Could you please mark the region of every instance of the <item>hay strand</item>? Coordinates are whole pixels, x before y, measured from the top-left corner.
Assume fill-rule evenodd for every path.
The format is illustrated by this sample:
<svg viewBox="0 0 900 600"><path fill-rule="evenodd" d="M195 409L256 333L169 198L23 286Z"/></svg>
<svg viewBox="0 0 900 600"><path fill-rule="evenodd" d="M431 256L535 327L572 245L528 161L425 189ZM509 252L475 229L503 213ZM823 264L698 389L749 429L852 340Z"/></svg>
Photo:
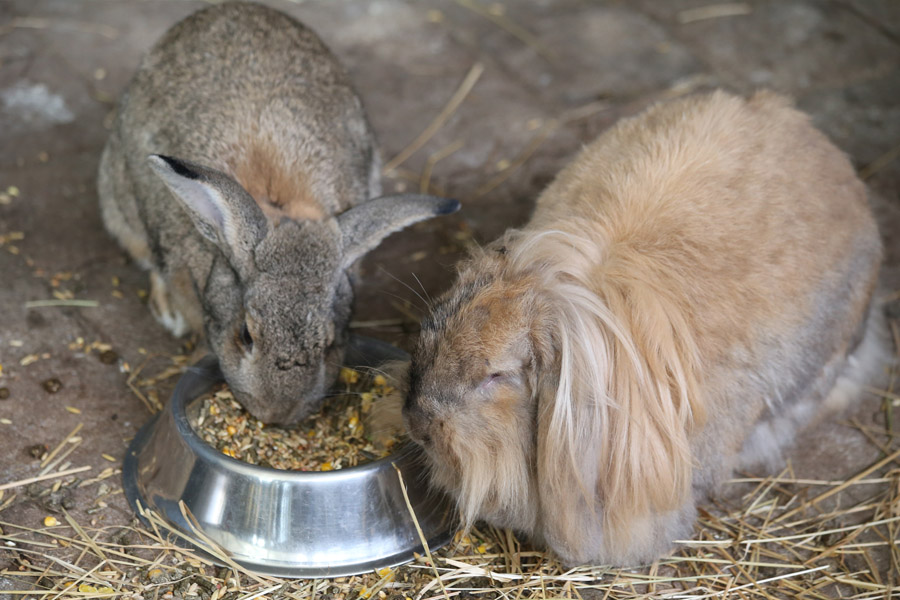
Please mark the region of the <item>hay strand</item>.
<svg viewBox="0 0 900 600"><path fill-rule="evenodd" d="M70 469L53 473L49 473L33 477L7 483L0 485L0 491L17 488L35 483L67 476L83 472L93 468L89 465Z"/></svg>
<svg viewBox="0 0 900 600"><path fill-rule="evenodd" d="M402 164L429 141L433 136L453 115L474 87L484 71L483 63L475 62L456 91L441 111L423 132L396 156L384 166L383 172L387 174L393 171Z"/></svg>

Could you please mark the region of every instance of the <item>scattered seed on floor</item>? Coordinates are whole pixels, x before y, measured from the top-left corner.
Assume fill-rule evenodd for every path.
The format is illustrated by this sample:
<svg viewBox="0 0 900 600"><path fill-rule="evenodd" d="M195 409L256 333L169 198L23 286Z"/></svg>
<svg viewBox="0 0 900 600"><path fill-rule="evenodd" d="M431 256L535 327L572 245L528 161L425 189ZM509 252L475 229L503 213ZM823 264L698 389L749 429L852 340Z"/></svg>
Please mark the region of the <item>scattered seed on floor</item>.
<svg viewBox="0 0 900 600"><path fill-rule="evenodd" d="M81 414L81 410L75 407L70 406L66 406L65 409L69 412L75 414Z"/></svg>
<svg viewBox="0 0 900 600"><path fill-rule="evenodd" d="M62 387L62 382L58 378L54 377L46 380L42 383L43 388L50 394L54 394L58 392Z"/></svg>
<svg viewBox="0 0 900 600"><path fill-rule="evenodd" d="M118 361L118 355L115 351L111 350L105 350L100 353L98 357L101 363L109 365L114 364Z"/></svg>
<svg viewBox="0 0 900 600"><path fill-rule="evenodd" d="M45 444L37 444L28 447L28 453L34 458L41 458L45 454L50 451L50 447Z"/></svg>
<svg viewBox="0 0 900 600"><path fill-rule="evenodd" d="M20 361L20 366L27 366L39 360L40 359L39 355L35 354L30 354L23 357Z"/></svg>
<svg viewBox="0 0 900 600"><path fill-rule="evenodd" d="M50 515L44 518L43 522L45 526L49 527L53 527L59 525L59 521L54 516Z"/></svg>

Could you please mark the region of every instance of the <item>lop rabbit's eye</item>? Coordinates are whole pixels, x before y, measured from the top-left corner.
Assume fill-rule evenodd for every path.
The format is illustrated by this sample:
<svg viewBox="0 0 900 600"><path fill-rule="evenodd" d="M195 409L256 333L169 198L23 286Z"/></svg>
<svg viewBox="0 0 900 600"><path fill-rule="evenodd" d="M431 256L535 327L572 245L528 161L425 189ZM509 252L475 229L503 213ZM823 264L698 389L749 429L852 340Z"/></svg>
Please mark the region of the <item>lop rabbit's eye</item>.
<svg viewBox="0 0 900 600"><path fill-rule="evenodd" d="M503 373L497 372L491 374L484 379L478 386L480 389L484 389L494 383L503 378Z"/></svg>
<svg viewBox="0 0 900 600"><path fill-rule="evenodd" d="M253 345L253 339L249 331L246 321L241 325L240 336L240 340L243 345L248 351L252 349Z"/></svg>

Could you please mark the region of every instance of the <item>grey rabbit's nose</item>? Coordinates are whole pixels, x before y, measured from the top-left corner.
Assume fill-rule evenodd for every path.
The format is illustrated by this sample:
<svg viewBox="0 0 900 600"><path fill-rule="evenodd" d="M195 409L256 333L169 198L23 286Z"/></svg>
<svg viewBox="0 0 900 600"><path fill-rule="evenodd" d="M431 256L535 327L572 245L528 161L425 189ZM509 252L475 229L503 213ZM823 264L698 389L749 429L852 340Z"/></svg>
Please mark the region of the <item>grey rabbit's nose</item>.
<svg viewBox="0 0 900 600"><path fill-rule="evenodd" d="M301 351L296 356L290 357L279 357L276 361L276 367L280 370L288 370L295 367L301 367L309 365L309 356L307 352Z"/></svg>

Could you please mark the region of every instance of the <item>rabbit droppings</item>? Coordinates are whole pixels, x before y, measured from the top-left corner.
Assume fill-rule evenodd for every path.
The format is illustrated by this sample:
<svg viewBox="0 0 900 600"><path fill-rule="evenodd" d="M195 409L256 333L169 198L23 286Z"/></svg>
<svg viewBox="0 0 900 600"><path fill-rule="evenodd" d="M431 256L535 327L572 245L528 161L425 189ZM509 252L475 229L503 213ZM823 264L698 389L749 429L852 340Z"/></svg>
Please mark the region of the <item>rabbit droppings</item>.
<svg viewBox="0 0 900 600"><path fill-rule="evenodd" d="M539 197L533 219L523 229L511 231L461 264L456 284L435 303L423 326L409 369L403 419L410 436L425 449L434 483L454 495L466 525L477 519L523 532L554 551L566 564L597 562L627 566L653 560L691 533L696 504L737 467L773 465L798 428L858 392L860 383L882 369L888 354L869 310L881 257L881 243L863 186L846 157L783 98L763 91L748 101L718 92L659 105L636 117L623 120L582 151Z"/></svg>
<svg viewBox="0 0 900 600"><path fill-rule="evenodd" d="M157 319L176 335L202 330L235 396L255 416L264 422L290 424L315 411L342 362L352 301L353 263L391 233L418 221L457 210L457 201L418 195L374 196L380 195L380 165L370 124L342 66L312 31L285 14L255 3L222 3L197 12L172 27L148 54L121 98L114 127L102 157L98 184L103 221L110 232L139 264L151 271L151 308Z"/></svg>

